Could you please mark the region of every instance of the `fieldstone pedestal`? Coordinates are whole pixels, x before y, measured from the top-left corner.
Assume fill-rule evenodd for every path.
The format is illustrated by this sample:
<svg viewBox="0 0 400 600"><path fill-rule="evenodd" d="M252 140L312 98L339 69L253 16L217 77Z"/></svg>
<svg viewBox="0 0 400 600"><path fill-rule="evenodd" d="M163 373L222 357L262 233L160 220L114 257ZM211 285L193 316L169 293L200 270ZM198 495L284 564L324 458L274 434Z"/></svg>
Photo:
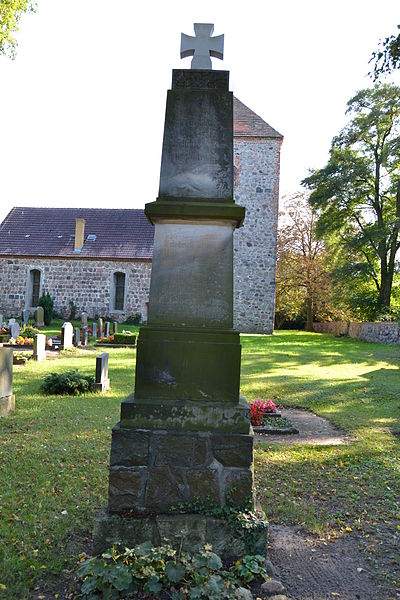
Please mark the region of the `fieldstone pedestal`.
<svg viewBox="0 0 400 600"><path fill-rule="evenodd" d="M108 508L97 520L95 530L95 549L98 553L116 542L129 546L149 540L156 544L167 538L176 544L192 550L208 542L224 557L238 556L246 552L264 552L266 544L266 524L261 518L251 537L227 521L200 514L189 514L192 501L223 508L228 502L238 507L254 507L253 488L253 434L250 423L250 409L245 399L239 397L241 348L239 334L233 328L233 232L244 220L244 209L233 202L233 96L228 90L229 73L225 71L193 70L175 70L167 100L159 195L157 201L147 205L145 211L155 230L148 318L148 324L140 329L137 347L135 393L122 402L120 422L113 428L110 460ZM189 507L188 514L173 514L177 504Z"/></svg>
<svg viewBox="0 0 400 600"><path fill-rule="evenodd" d="M13 393L13 353L12 349L6 348L0 348L0 418L11 416L15 411L15 396Z"/></svg>

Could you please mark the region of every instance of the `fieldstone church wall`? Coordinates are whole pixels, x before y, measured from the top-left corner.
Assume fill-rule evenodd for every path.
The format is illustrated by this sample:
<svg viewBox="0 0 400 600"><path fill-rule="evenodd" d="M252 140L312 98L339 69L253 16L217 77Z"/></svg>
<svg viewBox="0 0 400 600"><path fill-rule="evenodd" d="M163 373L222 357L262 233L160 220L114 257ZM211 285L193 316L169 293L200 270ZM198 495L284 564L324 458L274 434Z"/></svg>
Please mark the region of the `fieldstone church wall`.
<svg viewBox="0 0 400 600"><path fill-rule="evenodd" d="M151 267L151 260L123 261L64 259L46 258L45 259L10 257L1 259L1 311L7 316L18 315L26 305L27 291L30 269L40 269L43 290L50 293L54 301L54 308L63 318L68 318L70 311L69 301L73 301L77 308L77 315L84 311L91 317L97 314L101 316L109 315L121 322L131 315L141 313L143 321L147 319L147 301L149 294ZM124 272L126 277L125 311L113 311L109 301L112 296L113 276L114 272Z"/></svg>
<svg viewBox="0 0 400 600"><path fill-rule="evenodd" d="M243 227L235 231L234 239L234 326L241 332L272 333L274 322L275 288L277 233L279 193L279 175L281 139L247 138L242 140L235 138L234 145L235 186L234 198L236 203L246 207L246 216Z"/></svg>

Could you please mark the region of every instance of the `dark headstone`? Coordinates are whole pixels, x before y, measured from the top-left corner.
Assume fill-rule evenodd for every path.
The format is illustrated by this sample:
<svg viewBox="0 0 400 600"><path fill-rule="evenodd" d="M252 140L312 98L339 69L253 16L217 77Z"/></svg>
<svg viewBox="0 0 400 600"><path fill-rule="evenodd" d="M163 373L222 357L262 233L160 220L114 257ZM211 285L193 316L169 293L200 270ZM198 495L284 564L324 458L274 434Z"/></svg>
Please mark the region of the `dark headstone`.
<svg viewBox="0 0 400 600"><path fill-rule="evenodd" d="M79 327L75 327L74 330L74 346L76 347L81 346L81 331Z"/></svg>
<svg viewBox="0 0 400 600"><path fill-rule="evenodd" d="M104 337L108 338L110 334L110 323L111 322L107 321L105 323L104 333Z"/></svg>
<svg viewBox="0 0 400 600"><path fill-rule="evenodd" d="M22 318L24 326L29 324L30 311L28 309L24 309L22 312Z"/></svg>
<svg viewBox="0 0 400 600"><path fill-rule="evenodd" d="M0 417L6 417L14 413L15 409L15 397L13 394L13 387L12 383L13 375L13 351L9 348L0 348Z"/></svg>
<svg viewBox="0 0 400 600"><path fill-rule="evenodd" d="M117 333L118 331L118 323L117 321L113 321L113 334Z"/></svg>
<svg viewBox="0 0 400 600"><path fill-rule="evenodd" d="M96 322L93 322L92 325L92 335L95 339L96 338L98 337L97 326Z"/></svg>
<svg viewBox="0 0 400 600"><path fill-rule="evenodd" d="M108 363L109 353L102 353L96 357L96 368L95 385L98 390L102 392L105 392L109 390L110 382L108 374Z"/></svg>
<svg viewBox="0 0 400 600"><path fill-rule="evenodd" d="M88 314L86 312L82 312L81 317L81 323L82 327L88 325Z"/></svg>
<svg viewBox="0 0 400 600"><path fill-rule="evenodd" d="M99 337L102 337L104 332L104 323L102 318L99 318L98 321L98 333Z"/></svg>
<svg viewBox="0 0 400 600"><path fill-rule="evenodd" d="M82 326L81 333L81 337L83 347L88 345L88 329L87 324L86 326Z"/></svg>

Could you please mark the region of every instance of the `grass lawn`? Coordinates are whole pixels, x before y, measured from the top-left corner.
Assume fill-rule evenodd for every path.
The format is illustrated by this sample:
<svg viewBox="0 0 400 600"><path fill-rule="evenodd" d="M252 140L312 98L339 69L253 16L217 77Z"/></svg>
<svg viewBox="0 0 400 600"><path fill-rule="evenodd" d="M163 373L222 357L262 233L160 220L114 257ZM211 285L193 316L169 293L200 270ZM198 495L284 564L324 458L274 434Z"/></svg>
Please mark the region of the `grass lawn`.
<svg viewBox="0 0 400 600"><path fill-rule="evenodd" d="M327 539L345 535L354 536L382 576L391 580L393 588L400 585L400 443L390 431L400 431L400 348L396 346L363 343L348 339L301 332L280 332L272 336L243 336L242 392L248 399L273 398L281 405L307 407L328 418L351 434L352 442L347 446L328 447L265 445L256 447L256 478L259 497L271 522L299 524ZM135 354L134 349L110 349L109 367L112 388L107 397L95 394L77 398L42 396L39 389L41 380L46 373L77 367L86 374L94 373L96 351L83 351L79 354L14 368L14 387L17 409L14 417L0 420L0 598L15 599L32 598L34 587L41 581L53 581L74 572L78 555L86 550L85 541L91 530L94 514L105 505L111 428L119 420L119 403L133 389Z"/></svg>

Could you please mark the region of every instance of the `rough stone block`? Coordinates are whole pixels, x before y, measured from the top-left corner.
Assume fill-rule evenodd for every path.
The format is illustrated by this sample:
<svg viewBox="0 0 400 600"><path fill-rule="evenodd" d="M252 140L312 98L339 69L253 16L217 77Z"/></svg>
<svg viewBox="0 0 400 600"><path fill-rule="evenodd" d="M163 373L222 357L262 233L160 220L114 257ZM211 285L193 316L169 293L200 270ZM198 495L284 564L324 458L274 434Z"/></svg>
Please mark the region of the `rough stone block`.
<svg viewBox="0 0 400 600"><path fill-rule="evenodd" d="M178 471L172 473L171 469L164 466L149 469L148 476L148 481L146 489L145 503L146 509L164 512L169 511L171 506L179 502L187 500L186 493L186 487L185 482L181 477L182 473Z"/></svg>
<svg viewBox="0 0 400 600"><path fill-rule="evenodd" d="M167 433L166 431L162 433L154 433L152 440L152 456L155 466L169 465L177 467L188 467L192 466L193 462L194 435L188 434L181 435L174 433Z"/></svg>
<svg viewBox="0 0 400 600"><path fill-rule="evenodd" d="M114 466L118 465L125 466L147 466L149 462L149 440L150 432L121 428L118 423L112 430L111 452L110 459L110 466Z"/></svg>
<svg viewBox="0 0 400 600"><path fill-rule="evenodd" d="M145 489L146 469L123 467L110 467L109 474L109 493L108 508L110 512L115 512L133 509L140 510L143 506L143 498Z"/></svg>
<svg viewBox="0 0 400 600"><path fill-rule="evenodd" d="M12 395L8 396L0 397L0 418L3 417L7 417L12 415L15 411L15 395Z"/></svg>
<svg viewBox="0 0 400 600"><path fill-rule="evenodd" d="M221 434L214 434L211 436L212 450L215 459L223 465L227 467L235 467L250 468L253 461L253 435Z"/></svg>
<svg viewBox="0 0 400 600"><path fill-rule="evenodd" d="M165 540L169 540L172 546L181 547L185 550L193 551L193 549L202 547L206 542L206 518L202 515L197 515L193 514L187 515L160 515L156 517L156 521L161 543Z"/></svg>
<svg viewBox="0 0 400 600"><path fill-rule="evenodd" d="M156 524L155 519L143 517L137 518L129 518L119 515L115 515L102 511L98 516L95 521L93 536L93 553L98 554L102 553L116 544L126 547L132 548L137 545L150 540L154 545L159 545L160 541Z"/></svg>
<svg viewBox="0 0 400 600"><path fill-rule="evenodd" d="M226 494L229 492L231 500L234 504L240 506L246 503L249 499L253 499L253 473L251 469L225 468L223 473L224 483L223 487L224 489L224 496L226 499Z"/></svg>
<svg viewBox="0 0 400 600"><path fill-rule="evenodd" d="M192 500L197 497L205 499L209 496L213 498L219 503L221 503L221 493L218 469L212 468L205 469L192 469L186 473L189 497Z"/></svg>

